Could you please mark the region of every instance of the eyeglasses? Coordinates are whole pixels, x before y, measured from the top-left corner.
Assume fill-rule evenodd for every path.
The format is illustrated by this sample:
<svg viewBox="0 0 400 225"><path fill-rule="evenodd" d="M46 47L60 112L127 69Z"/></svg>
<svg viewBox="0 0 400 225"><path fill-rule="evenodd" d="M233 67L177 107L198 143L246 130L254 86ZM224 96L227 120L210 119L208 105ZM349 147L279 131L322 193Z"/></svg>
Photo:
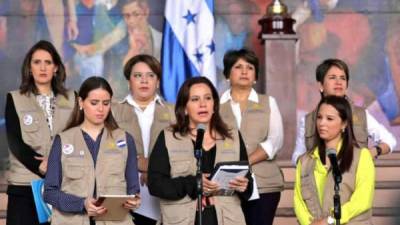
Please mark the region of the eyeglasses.
<svg viewBox="0 0 400 225"><path fill-rule="evenodd" d="M128 13L123 13L123 17L126 19L130 19L131 17L133 18L137 18L142 17L146 14L143 13L135 12L136 11Z"/></svg>
<svg viewBox="0 0 400 225"><path fill-rule="evenodd" d="M139 72L133 72L132 74L131 72L131 77L132 77L136 80L140 80L145 78L148 79L157 79L157 75L153 72L147 72L143 73Z"/></svg>

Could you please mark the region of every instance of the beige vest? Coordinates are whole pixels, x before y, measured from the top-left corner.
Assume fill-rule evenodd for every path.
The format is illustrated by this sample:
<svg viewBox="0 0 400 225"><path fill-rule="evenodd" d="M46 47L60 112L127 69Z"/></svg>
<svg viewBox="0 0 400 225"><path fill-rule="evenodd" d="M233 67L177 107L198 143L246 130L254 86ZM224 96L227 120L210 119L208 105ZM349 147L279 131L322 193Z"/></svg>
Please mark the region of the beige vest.
<svg viewBox="0 0 400 225"><path fill-rule="evenodd" d="M31 148L44 156L48 156L51 146L53 137L64 129L75 106L75 95L73 91L68 91L68 100L62 95L57 95L55 104L55 108L53 120L53 131L51 132L48 126L44 112L37 102L34 94L30 94L29 96L20 94L19 90L11 92L15 107L19 120L23 142L31 147ZM10 153L10 171L8 180L11 185L29 185L32 180L41 178L30 171Z"/></svg>
<svg viewBox="0 0 400 225"><path fill-rule="evenodd" d="M265 95L258 94L259 99L259 103L248 101L246 110L242 114L242 118L240 128L241 133L246 144L247 152L249 156L254 150L255 151L259 144L267 139L268 135L269 124L270 118L269 97ZM265 160L251 166L255 176L259 192L264 193L279 192L283 190L284 182L282 173L275 161L275 159L271 160ZM230 101L227 102L220 106L220 113L224 121L231 126L238 127L232 110Z"/></svg>
<svg viewBox="0 0 400 225"><path fill-rule="evenodd" d="M196 174L196 160L194 156L194 147L190 138L176 134L178 139L174 138L172 132L165 128L165 141L168 152L171 169L170 173L172 178L183 176L194 175ZM168 225L172 224L181 225L193 225L195 220L196 207L197 199L193 200L188 196L186 196L180 200L174 201L160 199L161 212L163 224ZM245 225L244 216L240 204L240 199L235 195L231 196L215 196L215 207L217 216L218 224L233 225ZM240 142L237 130L232 130L233 139L217 140L216 155L215 163L225 161L240 161Z"/></svg>
<svg viewBox="0 0 400 225"><path fill-rule="evenodd" d="M353 126L354 134L358 144L361 148L368 147L368 134L367 125L366 112L364 108L352 105L353 122ZM317 114L316 109L306 115L305 120L305 144L307 150L311 150L315 148L317 143L316 142L316 122Z"/></svg>
<svg viewBox="0 0 400 225"><path fill-rule="evenodd" d="M96 183L96 192L98 196L109 194L116 195L127 194L127 188L125 176L125 172L127 161L128 152L126 140L126 135L123 130L119 129L112 131L111 135L104 129L101 140L100 147L97 158L96 167L94 167L94 163L90 152L83 137L81 129L77 126L64 132L60 133L62 154L61 158L62 170L62 175L61 191L83 198L93 197ZM53 208L52 225L89 225L89 218L87 214L73 213L65 213ZM123 221L113 222L109 221L105 222L97 220L96 224L107 225L117 224L132 225L133 223L129 213Z"/></svg>
<svg viewBox="0 0 400 225"><path fill-rule="evenodd" d="M137 153L139 155L144 155L144 150L141 130L140 128L137 116L135 112L134 108L126 102L120 103L113 103L112 107L113 115L118 124L121 129L123 129L129 133L134 137ZM148 154L149 156L154 146L156 140L160 132L171 124L175 122L174 106L170 104L163 102L163 104L156 102L153 122L151 128L150 141L149 146L149 150Z"/></svg>
<svg viewBox="0 0 400 225"><path fill-rule="evenodd" d="M334 183L331 170L329 173L326 182L322 202L322 206L319 201L314 172L316 161L309 154L305 154L300 158L302 167L301 176L301 189L302 197L308 209L314 218L317 219L327 217L330 213L330 209L332 209L334 205L333 200L334 192ZM342 205L349 201L355 189L356 175L360 157L361 150L357 148L354 148L354 152L353 161L349 171L342 175L342 182L340 185L340 196ZM372 211L371 209L351 219L347 224L350 225L367 225L371 224Z"/></svg>

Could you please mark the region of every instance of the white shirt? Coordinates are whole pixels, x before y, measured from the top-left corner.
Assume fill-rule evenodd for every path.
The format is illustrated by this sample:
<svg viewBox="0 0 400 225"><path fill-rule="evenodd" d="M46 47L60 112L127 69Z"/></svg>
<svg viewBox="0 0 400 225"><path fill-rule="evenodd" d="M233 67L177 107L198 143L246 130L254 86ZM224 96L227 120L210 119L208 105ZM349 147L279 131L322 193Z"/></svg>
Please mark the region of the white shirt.
<svg viewBox="0 0 400 225"><path fill-rule="evenodd" d="M271 160L275 157L278 151L283 145L283 137L284 139L282 118L277 104L275 100L272 96L269 96L270 117L269 126L269 130L268 135L266 140L261 143L259 143L268 156L268 159ZM240 106L240 103L234 101L230 94L232 89L229 89L223 93L220 99L220 105L230 101L232 110L236 120L237 126L240 130L240 126L242 117ZM252 89L248 98L248 100L258 103L259 101L256 91Z"/></svg>
<svg viewBox="0 0 400 225"><path fill-rule="evenodd" d="M134 108L134 111L137 116L141 132L143 144L144 153L144 157L148 158L150 143L151 128L153 121L154 117L155 107L157 103L163 105L160 95L156 95L154 99L147 106L143 111L137 103L136 103L131 94L130 94L122 101L125 101ZM159 203L158 199L150 195L147 185L141 186L140 184L141 207L134 212L156 220L160 220L160 210ZM138 176L141 176L140 171Z"/></svg>
<svg viewBox="0 0 400 225"><path fill-rule="evenodd" d="M368 134L368 138L376 145L380 143L386 143L389 147L391 152L392 152L397 143L395 137L381 124L366 110L367 130ZM306 152L305 139L305 115L300 120L298 126L295 148L292 157L292 163L296 166L297 160L300 156Z"/></svg>
<svg viewBox="0 0 400 225"><path fill-rule="evenodd" d="M156 102L162 104L160 96L156 95L154 99L148 104L144 110L140 108L140 106L136 103L131 94L127 95L124 100L125 101L134 108L135 113L137 116L141 132L143 144L144 153L144 157L148 158L150 140L151 128L153 122L155 109Z"/></svg>

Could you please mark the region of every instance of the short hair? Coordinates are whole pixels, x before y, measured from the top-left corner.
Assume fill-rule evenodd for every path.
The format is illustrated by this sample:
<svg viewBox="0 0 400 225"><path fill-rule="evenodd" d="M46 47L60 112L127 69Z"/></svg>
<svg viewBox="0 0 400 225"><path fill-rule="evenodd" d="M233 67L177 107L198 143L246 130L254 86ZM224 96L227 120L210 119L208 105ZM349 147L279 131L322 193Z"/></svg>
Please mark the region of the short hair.
<svg viewBox="0 0 400 225"><path fill-rule="evenodd" d="M133 57L128 60L124 67L124 75L126 79L126 80L130 80L131 73L132 69L137 63L142 62L148 65L151 70L155 73L159 81L160 80L161 80L162 73L161 66L160 62L154 57L150 55L145 54L141 54Z"/></svg>
<svg viewBox="0 0 400 225"><path fill-rule="evenodd" d="M189 123L189 119L185 112L186 106L189 100L191 87L196 84L205 84L210 88L214 102L214 106L213 108L214 112L211 118L210 125L210 130L214 130L220 134L224 138L232 138L230 131L226 123L224 123L219 113L219 108L220 106L219 101L219 97L218 93L216 89L209 79L205 77L200 76L187 79L182 85L179 90L176 103L175 108L176 123L172 127L173 134L179 133L183 136L188 134L190 132Z"/></svg>
<svg viewBox="0 0 400 225"><path fill-rule="evenodd" d="M51 56L52 60L54 64L57 68L57 70L51 81L51 86L52 90L55 95L60 94L64 96L68 99L67 90L64 85L66 77L66 73L64 64L62 62L61 58L53 44L45 40L41 40L31 47L31 48L25 56L21 69L21 77L22 75L21 83L19 89L21 94L28 94L32 93L35 94L39 94L32 75L31 68L31 63L33 55L36 51L41 50L48 52Z"/></svg>
<svg viewBox="0 0 400 225"><path fill-rule="evenodd" d="M122 7L123 7L129 4L134 3L136 2L139 6L139 7L143 8L145 6L149 7L148 6L147 0L123 0L122 3Z"/></svg>
<svg viewBox="0 0 400 225"><path fill-rule="evenodd" d="M323 83L324 79L327 74L328 71L334 66L344 71L346 78L347 81L349 81L349 70L347 64L343 61L339 59L334 58L330 58L325 60L320 64L317 66L316 71L316 80L321 83Z"/></svg>
<svg viewBox="0 0 400 225"><path fill-rule="evenodd" d="M258 80L259 70L259 61L256 55L253 51L243 48L244 49L236 50L231 50L225 53L223 60L224 67L223 72L224 75L226 79L229 79L231 70L235 63L240 59L242 59L251 64L255 67L255 79Z"/></svg>

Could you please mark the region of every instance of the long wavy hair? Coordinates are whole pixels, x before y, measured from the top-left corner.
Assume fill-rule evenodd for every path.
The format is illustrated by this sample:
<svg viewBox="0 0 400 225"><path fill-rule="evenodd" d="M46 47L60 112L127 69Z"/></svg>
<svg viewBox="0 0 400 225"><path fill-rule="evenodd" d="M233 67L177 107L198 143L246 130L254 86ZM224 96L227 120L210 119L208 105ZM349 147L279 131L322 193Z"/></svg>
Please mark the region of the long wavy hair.
<svg viewBox="0 0 400 225"><path fill-rule="evenodd" d="M42 50L48 52L51 56L53 62L57 69L51 81L51 87L54 95L60 94L64 96L68 99L67 90L64 85L66 77L65 67L62 62L61 58L53 44L45 40L41 40L31 47L31 48L25 56L22 66L21 71L21 83L19 89L21 94L25 94L29 95L31 93L35 94L39 94L38 90L35 84L31 69L31 63L33 54L38 50Z"/></svg>
<svg viewBox="0 0 400 225"><path fill-rule="evenodd" d="M86 99L91 91L99 88L104 90L108 92L112 98L113 92L111 87L105 79L101 77L94 76L86 79L82 84L79 90L78 95L82 101ZM65 129L66 130L79 125L83 123L84 119L84 114L83 110L80 110L78 101L76 101L76 105L70 118L71 118L67 125ZM104 122L104 126L108 131L112 131L118 128L118 126L112 114L112 111L110 110Z"/></svg>
<svg viewBox="0 0 400 225"><path fill-rule="evenodd" d="M344 130L341 134L342 138L342 145L340 150L337 156L339 163L339 167L342 174L350 169L353 159L353 151L354 147L359 147L359 146L354 135L352 115L351 107L348 101L344 97L334 96L327 96L322 98L318 105L317 112L319 112L321 105L324 104L330 105L337 110L342 121L348 123ZM318 134L316 139L319 152L320 159L323 164L325 164L326 154L326 147L325 143ZM313 150L309 150L309 154L312 154Z"/></svg>
<svg viewBox="0 0 400 225"><path fill-rule="evenodd" d="M195 77L186 80L182 85L179 90L175 107L176 123L171 126L174 135L176 138L175 134L178 133L183 136L189 134L191 130L189 126L189 116L185 114L186 106L189 100L191 87L196 84L205 84L210 88L214 102L213 108L214 112L211 118L209 128L211 132L215 131L222 136L223 139L228 138L233 138L228 127L223 121L219 113L219 96L217 91L211 82L205 77Z"/></svg>

